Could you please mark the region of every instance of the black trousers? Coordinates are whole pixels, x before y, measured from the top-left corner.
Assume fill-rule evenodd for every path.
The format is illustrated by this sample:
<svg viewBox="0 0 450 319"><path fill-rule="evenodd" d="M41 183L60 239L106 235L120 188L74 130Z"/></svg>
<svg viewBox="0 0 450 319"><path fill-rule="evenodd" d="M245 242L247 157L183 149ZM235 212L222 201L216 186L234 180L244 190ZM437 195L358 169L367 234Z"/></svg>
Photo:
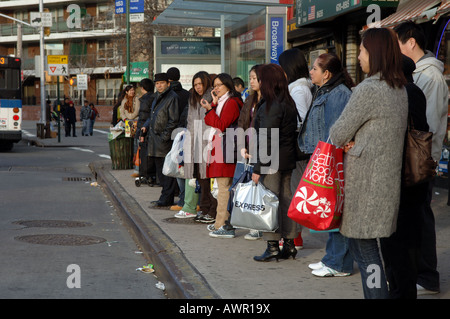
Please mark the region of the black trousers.
<svg viewBox="0 0 450 319"><path fill-rule="evenodd" d="M66 121L65 124L65 136L70 136L71 129L73 130L73 134L72 136L76 137L76 126L75 122L70 122Z"/></svg>
<svg viewBox="0 0 450 319"><path fill-rule="evenodd" d="M163 204L168 206L174 203L175 192L178 186L175 178L169 177L162 174L163 167L165 158L163 157L150 157L149 160L151 161L153 160L155 165L156 175L162 188L161 194L159 200Z"/></svg>
<svg viewBox="0 0 450 319"><path fill-rule="evenodd" d="M407 188L402 188L401 199L396 232L389 237L380 239L380 246L385 266L386 279L389 283L389 296L393 299L413 299L417 298L417 291L416 284L418 281L420 262L423 255L423 234L422 230L424 221L424 213L427 202L428 192L428 183Z"/></svg>
<svg viewBox="0 0 450 319"><path fill-rule="evenodd" d="M426 289L436 291L440 291L439 274L437 270L436 236L435 227L435 221L434 214L431 208L431 204L434 182L434 180L428 183L428 190L426 202L423 208L423 216L421 228L422 234L422 238L421 257L419 265L419 271L417 283Z"/></svg>

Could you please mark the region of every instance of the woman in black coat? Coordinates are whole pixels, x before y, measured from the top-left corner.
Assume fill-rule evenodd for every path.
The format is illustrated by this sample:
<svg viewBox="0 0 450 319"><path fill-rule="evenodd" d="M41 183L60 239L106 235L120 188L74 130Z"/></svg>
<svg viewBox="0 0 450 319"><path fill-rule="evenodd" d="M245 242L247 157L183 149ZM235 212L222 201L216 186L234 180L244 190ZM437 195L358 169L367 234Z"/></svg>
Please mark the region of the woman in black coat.
<svg viewBox="0 0 450 319"><path fill-rule="evenodd" d="M296 106L289 93L287 80L284 71L278 64L268 64L261 67L260 76L260 91L265 101L259 108L255 116L254 125L258 139L257 161L254 166L252 179L255 183L262 182L266 188L275 193L279 200L278 214L279 228L275 233L264 233L263 237L267 242L267 250L260 256L255 256L254 261L269 261L273 259L287 259L291 256L295 258L297 251L294 244L294 238L298 235L296 223L287 216L287 214L292 196L290 185L292 171L295 167L296 163L295 151L297 120ZM279 241L283 237L283 250L279 250ZM263 154L268 154L267 158ZM278 137L274 134L278 133Z"/></svg>
<svg viewBox="0 0 450 319"><path fill-rule="evenodd" d="M417 298L417 288L416 288L418 269L418 262L420 254L421 230L422 212L421 207L426 201L428 186L428 182L410 187L406 187L402 183L400 199L400 206L397 223L397 230L389 238L380 238L380 244L385 266L386 277L389 283L389 294L390 298L413 299ZM412 74L416 67L414 61L403 55L403 71L408 82L405 86L408 94L408 110L412 120L415 129L422 131L429 131L426 115L426 99L424 94L420 88L414 84Z"/></svg>

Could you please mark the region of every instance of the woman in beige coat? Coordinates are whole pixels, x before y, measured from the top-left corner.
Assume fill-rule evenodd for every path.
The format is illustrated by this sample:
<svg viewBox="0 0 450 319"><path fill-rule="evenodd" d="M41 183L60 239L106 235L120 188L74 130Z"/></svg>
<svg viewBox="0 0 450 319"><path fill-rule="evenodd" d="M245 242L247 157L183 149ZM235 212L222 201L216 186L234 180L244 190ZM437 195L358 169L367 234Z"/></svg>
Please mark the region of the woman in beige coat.
<svg viewBox="0 0 450 319"><path fill-rule="evenodd" d="M192 83L192 90L190 95L187 122L187 131L185 140L183 146L184 158L185 190L185 202L183 208L174 216L180 218L185 218L194 217L196 221L204 223L214 223L217 212L217 201L212 195L210 191L210 180L207 176L206 171L206 160L204 157L204 150L206 150L209 141L203 138L204 134L211 126L206 125L204 119L206 111L200 104L201 99L205 99L211 101L212 82L208 73L204 71L200 71L193 76ZM200 209L202 213L198 215L196 213L196 208L199 196L194 191L189 183L194 177L200 186Z"/></svg>
<svg viewBox="0 0 450 319"><path fill-rule="evenodd" d="M349 247L354 259L358 264L361 274L365 298L388 298L387 286L382 263L378 250L377 238L388 237L395 231L400 199L400 190L403 146L407 123L408 105L407 94L404 87L406 80L402 71L402 58L397 39L392 30L382 28L367 30L362 37L359 59L362 69L369 77L356 87L345 109L330 130L330 140L338 146L348 146L344 161L345 191L345 200L341 232L345 236L349 238Z"/></svg>
<svg viewBox="0 0 450 319"><path fill-rule="evenodd" d="M135 86L129 85L125 88L125 96L120 106L120 115L122 120L137 120L139 112L140 106L140 102L138 97L136 94Z"/></svg>

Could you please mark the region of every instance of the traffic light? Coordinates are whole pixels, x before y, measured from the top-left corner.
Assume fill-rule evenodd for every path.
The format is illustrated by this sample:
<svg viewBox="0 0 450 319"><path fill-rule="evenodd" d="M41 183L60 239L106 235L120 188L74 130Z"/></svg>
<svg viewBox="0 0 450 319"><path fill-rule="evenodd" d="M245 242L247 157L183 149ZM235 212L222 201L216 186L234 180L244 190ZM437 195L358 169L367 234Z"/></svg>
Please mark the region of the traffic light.
<svg viewBox="0 0 450 319"><path fill-rule="evenodd" d="M76 79L74 78L70 78L69 81L70 86L72 86L76 85Z"/></svg>
<svg viewBox="0 0 450 319"><path fill-rule="evenodd" d="M44 35L46 36L50 36L51 32L51 28L49 27L44 27Z"/></svg>

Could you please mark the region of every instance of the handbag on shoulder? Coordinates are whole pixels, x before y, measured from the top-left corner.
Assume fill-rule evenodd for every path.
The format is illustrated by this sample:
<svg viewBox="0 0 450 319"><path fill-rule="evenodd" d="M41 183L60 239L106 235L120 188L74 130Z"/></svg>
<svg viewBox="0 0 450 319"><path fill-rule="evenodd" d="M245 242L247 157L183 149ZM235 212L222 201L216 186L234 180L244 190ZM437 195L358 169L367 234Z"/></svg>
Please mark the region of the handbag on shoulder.
<svg viewBox="0 0 450 319"><path fill-rule="evenodd" d="M432 141L433 133L431 132L420 131L415 129L414 128L411 116L409 116L408 122L408 126L405 139L405 148L403 180L404 186L409 187L417 185L431 180L435 177L436 173L437 162L431 157Z"/></svg>

